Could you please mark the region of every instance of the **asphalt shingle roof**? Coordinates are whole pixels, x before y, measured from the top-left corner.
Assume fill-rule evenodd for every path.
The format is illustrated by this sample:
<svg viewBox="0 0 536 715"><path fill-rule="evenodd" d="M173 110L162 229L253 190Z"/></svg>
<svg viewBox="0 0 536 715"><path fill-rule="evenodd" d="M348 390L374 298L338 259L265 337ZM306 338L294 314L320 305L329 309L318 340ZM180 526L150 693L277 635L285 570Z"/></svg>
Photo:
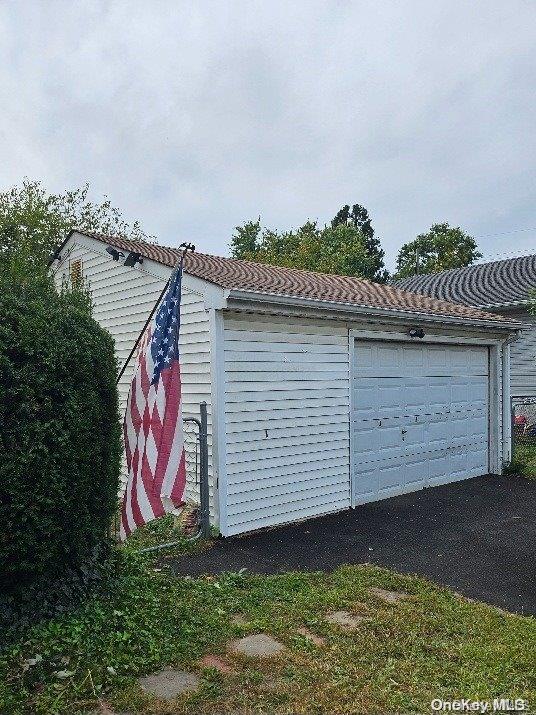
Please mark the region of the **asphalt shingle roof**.
<svg viewBox="0 0 536 715"><path fill-rule="evenodd" d="M227 289L313 299L352 305L410 312L472 320L482 320L500 323L505 320L502 316L486 313L477 309L443 301L409 292L390 285L381 284L358 278L285 268L254 262L209 255L197 252L187 252L184 267L184 272ZM139 241L82 232L87 235L124 251L134 251L149 259L170 267L175 266L180 256L180 249Z"/></svg>
<svg viewBox="0 0 536 715"><path fill-rule="evenodd" d="M482 308L528 300L530 290L536 289L536 254L487 263L472 265L464 268L454 269L432 274L415 276L397 281L394 285L399 288L439 299Z"/></svg>

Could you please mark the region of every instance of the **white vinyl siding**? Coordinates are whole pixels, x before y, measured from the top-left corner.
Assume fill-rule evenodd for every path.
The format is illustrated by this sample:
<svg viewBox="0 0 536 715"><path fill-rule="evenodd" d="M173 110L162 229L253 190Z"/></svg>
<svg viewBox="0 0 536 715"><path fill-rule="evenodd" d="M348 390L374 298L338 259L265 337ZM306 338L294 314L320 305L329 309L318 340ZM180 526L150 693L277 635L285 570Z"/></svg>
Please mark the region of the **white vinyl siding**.
<svg viewBox="0 0 536 715"><path fill-rule="evenodd" d="M531 327L523 331L518 339L511 344L511 394L515 396L523 396L536 397L536 316L524 311L509 312L507 316L521 321L526 324L530 323Z"/></svg>
<svg viewBox="0 0 536 715"><path fill-rule="evenodd" d="M130 268L113 260L105 251L105 246L99 242L97 250L90 250L85 244L87 239L80 244L73 240L69 244L63 261L56 273L56 281L59 286L69 274L70 265L78 259L82 259L82 273L89 287L93 303L93 315L98 322L109 331L114 339L117 359L119 367L123 365L133 346L165 284L166 279L150 273L150 261L145 262L141 267ZM210 341L208 313L205 309L203 296L188 289L185 279L183 287L181 314L180 348L183 408L183 415L199 417L199 405L202 400L207 402L209 429L209 467L211 476L211 396L210 373ZM120 415L124 413L135 362L132 358L119 384ZM195 462L193 456L188 465L188 476L186 498L198 501L198 488L195 482ZM211 507L213 512L212 485L211 478ZM123 483L126 479L126 474L123 470Z"/></svg>
<svg viewBox="0 0 536 715"><path fill-rule="evenodd" d="M348 333L344 325L334 323L231 314L224 316L224 334L227 507L227 535L306 518L346 508L350 505L349 476L349 454Z"/></svg>

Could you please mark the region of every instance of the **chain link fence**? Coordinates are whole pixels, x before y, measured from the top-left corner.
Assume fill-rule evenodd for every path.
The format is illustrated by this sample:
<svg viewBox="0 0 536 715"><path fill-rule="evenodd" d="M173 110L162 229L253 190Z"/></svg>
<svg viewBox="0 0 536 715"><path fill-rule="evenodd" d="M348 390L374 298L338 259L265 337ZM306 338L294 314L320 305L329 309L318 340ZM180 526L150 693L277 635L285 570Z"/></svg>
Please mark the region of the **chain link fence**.
<svg viewBox="0 0 536 715"><path fill-rule="evenodd" d="M512 396L511 401L511 463L508 468L509 472L527 477L536 477L536 396Z"/></svg>
<svg viewBox="0 0 536 715"><path fill-rule="evenodd" d="M512 396L511 401L512 429L512 453L514 454L516 445L531 445L536 447L536 397L528 396Z"/></svg>

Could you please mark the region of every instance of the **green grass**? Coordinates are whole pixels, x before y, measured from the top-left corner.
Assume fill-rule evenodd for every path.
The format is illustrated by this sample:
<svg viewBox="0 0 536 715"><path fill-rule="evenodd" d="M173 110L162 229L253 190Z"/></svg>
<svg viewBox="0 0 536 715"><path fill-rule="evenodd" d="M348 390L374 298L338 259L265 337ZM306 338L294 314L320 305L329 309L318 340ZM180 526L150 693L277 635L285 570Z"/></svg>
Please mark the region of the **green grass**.
<svg viewBox="0 0 536 715"><path fill-rule="evenodd" d="M508 466L507 471L508 474L514 474L536 479L536 445L524 444L516 444L514 450L512 463Z"/></svg>
<svg viewBox="0 0 536 715"><path fill-rule="evenodd" d="M332 573L292 573L266 577L232 573L216 578L176 579L156 570L148 559L124 555L114 596L105 601L92 600L73 613L35 626L25 637L0 655L0 712L12 715L74 715L91 710L104 701L117 712L173 714L228 713L339 713L430 712L430 699L524 697L536 703L536 619L509 614L482 604L470 602L423 579L399 575L373 566L343 567ZM206 653L224 654L229 639L262 631L272 634L288 647L285 655L264 662L229 656L235 672L225 677L213 670L201 670L197 662ZM136 676L157 670L166 664L196 671L203 680L199 691L166 704L145 696L137 686ZM368 617L354 632L346 632L324 620L328 611L343 608ZM370 585L406 592L410 596L395 606L382 603L368 591ZM326 639L326 645L317 648L296 632L303 625ZM245 625L233 625L231 615L243 614Z"/></svg>
<svg viewBox="0 0 536 715"><path fill-rule="evenodd" d="M514 458L522 467L522 475L536 477L536 445L518 445L515 450Z"/></svg>
<svg viewBox="0 0 536 715"><path fill-rule="evenodd" d="M200 551L209 547L212 542L191 540L185 537L181 518L170 514L153 521L143 527L138 529L128 538L123 547L126 552L134 554L144 549L172 542L175 546L154 553L155 559L162 555L172 557Z"/></svg>

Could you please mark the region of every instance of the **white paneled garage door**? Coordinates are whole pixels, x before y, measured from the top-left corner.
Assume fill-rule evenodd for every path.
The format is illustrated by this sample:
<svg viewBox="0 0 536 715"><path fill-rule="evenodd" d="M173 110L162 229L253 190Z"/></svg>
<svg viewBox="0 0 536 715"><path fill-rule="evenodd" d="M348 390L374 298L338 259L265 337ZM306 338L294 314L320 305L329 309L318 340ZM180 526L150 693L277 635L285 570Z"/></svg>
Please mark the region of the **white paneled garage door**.
<svg viewBox="0 0 536 715"><path fill-rule="evenodd" d="M358 504L488 473L488 394L489 386L488 347L405 343L356 339L353 354L351 425L352 435L352 471L354 503Z"/></svg>

